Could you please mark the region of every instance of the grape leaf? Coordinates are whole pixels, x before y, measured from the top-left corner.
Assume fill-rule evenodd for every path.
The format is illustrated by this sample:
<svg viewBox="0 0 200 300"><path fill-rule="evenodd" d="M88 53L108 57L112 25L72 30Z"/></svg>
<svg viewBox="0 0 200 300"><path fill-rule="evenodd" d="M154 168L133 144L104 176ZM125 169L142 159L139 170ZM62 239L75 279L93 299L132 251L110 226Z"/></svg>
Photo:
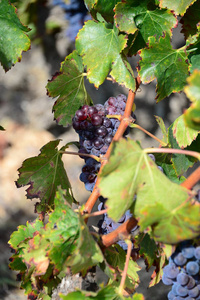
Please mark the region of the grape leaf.
<svg viewBox="0 0 200 300"><path fill-rule="evenodd" d="M149 48L141 50L141 57L142 59L139 64L139 74L143 83L148 83L152 81L156 78L157 80L157 102L161 101L161 100L169 95L173 92L178 92L182 90L186 83L186 79L188 75L188 65L186 62L187 57L183 49L177 50L173 49L171 45L169 36L165 36L164 38L160 38L158 43L154 37L149 37Z"/></svg>
<svg viewBox="0 0 200 300"><path fill-rule="evenodd" d="M185 1L179 0L174 1L172 0L160 0L160 7L163 8L169 8L167 9L172 10L178 15L184 15L184 14L189 6L193 4L196 0L183 0Z"/></svg>
<svg viewBox="0 0 200 300"><path fill-rule="evenodd" d="M184 112L184 118L187 125L188 126L192 129L190 130L194 130L198 133L199 130L200 132L200 100L192 104L189 109Z"/></svg>
<svg viewBox="0 0 200 300"><path fill-rule="evenodd" d="M27 223L26 227L19 227L18 231L13 233L10 242L10 244L18 250L12 257L12 268L16 270L20 269L20 273L22 282L21 287L25 289L26 293L30 296L32 293L37 296L43 288L48 287L48 294L51 294L52 288L56 287L62 277L64 277L69 266L74 271L86 273L84 272L96 263L103 261L103 256L98 246L89 232L83 219L72 210L67 201L67 192L62 190L59 186L55 199L55 207L53 212L49 214L49 220L45 225L40 226L42 223L38 219L32 224Z"/></svg>
<svg viewBox="0 0 200 300"><path fill-rule="evenodd" d="M163 134L163 142L165 142L167 144L168 141L167 132L164 122L162 118L158 116L155 116L157 122Z"/></svg>
<svg viewBox="0 0 200 300"><path fill-rule="evenodd" d="M122 294L118 292L117 288L113 285L110 284L105 287L102 288L96 293L88 291L83 291L83 290L70 293L67 295L60 294L61 299L66 300L94 300L92 299L101 300L126 300L124 299L131 300L144 300L144 296L141 294L135 293L133 296L127 297L122 296Z"/></svg>
<svg viewBox="0 0 200 300"><path fill-rule="evenodd" d="M0 129L1 131L5 131L5 130L0 124Z"/></svg>
<svg viewBox="0 0 200 300"><path fill-rule="evenodd" d="M197 28L198 30L196 34L188 38L186 42L187 47L188 57L190 64L190 71L191 73L196 69L200 70L200 24L198 24Z"/></svg>
<svg viewBox="0 0 200 300"><path fill-rule="evenodd" d="M72 272L75 273L81 272L84 276L87 272L87 270L98 263L103 261L103 256L101 251L99 247L91 235L81 215L79 215L79 219L80 233L79 237L77 241L77 245L73 252L71 256L67 261L67 265L71 268Z"/></svg>
<svg viewBox="0 0 200 300"><path fill-rule="evenodd" d="M104 23L97 23L94 21L87 21L84 26L79 32L76 41L76 48L79 53L83 58L83 62L86 67L87 64L87 77L91 83L92 83L98 88L104 81L111 70L112 70L111 75L118 83L124 85L130 89L135 90L135 82L132 70L130 73L130 66L127 61L126 63L120 54L122 50L126 47L127 38L123 35L119 33L117 27L111 28L107 28ZM128 67L125 66L128 64Z"/></svg>
<svg viewBox="0 0 200 300"><path fill-rule="evenodd" d="M92 9L97 2L99 0L84 0L85 5L89 11Z"/></svg>
<svg viewBox="0 0 200 300"><path fill-rule="evenodd" d="M141 1L139 0L127 0L126 2L122 2L117 4L115 10L115 21L118 28L122 31L124 31L129 34L134 34L138 30L135 36L134 42L130 50L129 50L131 54L136 54L138 50L145 47L149 37L154 36L157 40L165 31L171 37L171 29L176 25L177 21L176 17L169 11L165 9L159 9L156 5L155 7L154 1L150 0Z"/></svg>
<svg viewBox="0 0 200 300"><path fill-rule="evenodd" d="M83 72L84 70L81 57L76 53L78 52L74 51L69 55L67 56L61 66L60 72L55 74L52 79L48 83L46 87L48 95L51 97L58 97L58 98L53 107L54 117L59 124L65 126L72 123L72 118L77 110L84 104L90 104L91 101L85 89Z"/></svg>
<svg viewBox="0 0 200 300"><path fill-rule="evenodd" d="M58 151L57 147L59 143L59 139L55 141L51 141L41 148L41 153L36 157L29 158L24 161L21 168L18 169L19 173L19 177L16 183L18 188L19 187L30 185L27 190L27 198L31 199L34 198L39 198L41 202L36 206L37 212L42 211L46 212L52 208L54 204L54 199L57 188L60 186L67 191L68 203L72 204L73 200L72 193L70 184L62 161L62 154ZM61 150L65 150L64 146Z"/></svg>
<svg viewBox="0 0 200 300"><path fill-rule="evenodd" d="M100 184L99 182L100 193L107 199L106 204L108 208L108 214L114 221L118 221L123 214L130 208L133 213L139 220L139 224L143 230L148 226L152 226L152 230L160 233L154 235L155 239L167 243L175 243L185 238L185 232L191 237L196 235L199 229L199 223L197 215L199 214L199 207L192 205L192 202L187 202L189 198L189 192L182 187L172 182L160 171L152 160L138 144L134 141L126 141L122 139L121 142L113 143L111 155L108 162L104 167L100 175ZM156 224L153 218L151 219L153 207L156 208L157 216ZM176 228L177 224L172 222L177 218L181 224L181 230ZM184 215L184 209L193 211L192 215L187 213L187 220ZM165 222L166 230L159 230L162 224L166 214ZM158 213L161 208L164 213ZM167 224L169 219L171 219L171 223ZM133 198L136 193L137 195L136 199ZM187 226L190 221L190 227ZM183 215L179 214L180 210Z"/></svg>
<svg viewBox="0 0 200 300"><path fill-rule="evenodd" d="M191 144L193 140L195 140L198 134L198 131L187 126L187 125L184 121L184 115L182 115L176 119L173 123L172 125L172 129L173 135L177 142L180 148L185 148ZM200 94L199 95L200 97ZM200 119L200 116L199 117Z"/></svg>
<svg viewBox="0 0 200 300"><path fill-rule="evenodd" d="M199 203L192 204L191 201L186 202L186 200L178 204L180 205L173 209L169 209L164 205L158 202L156 205L148 206L148 209L146 208L141 209L140 228L142 232L145 229L149 226L151 226L155 239L161 242L168 244L174 244L187 239L192 239L199 235L200 225L199 219L200 205ZM175 199L171 198L169 201L173 201Z"/></svg>
<svg viewBox="0 0 200 300"><path fill-rule="evenodd" d="M136 239L137 245L138 245L140 250L139 251L140 255L145 259L145 263L148 271L150 268L153 264L156 259L157 261L158 247L153 239L151 239L148 233L142 233Z"/></svg>
<svg viewBox="0 0 200 300"><path fill-rule="evenodd" d="M1 35L0 44L0 61L5 71L8 71L16 62L21 60L21 55L22 51L27 51L30 47L30 40L25 33L29 31L29 29L21 23L16 14L14 6L10 5L7 0L2 0L0 4L0 37Z"/></svg>
<svg viewBox="0 0 200 300"><path fill-rule="evenodd" d="M152 274L151 276L151 280L149 284L149 287L151 287L159 283L162 277L163 273L163 268L165 264L165 255L161 250L155 264L156 268Z"/></svg>
<svg viewBox="0 0 200 300"><path fill-rule="evenodd" d="M188 85L186 87L185 85L184 91L189 99L193 102L196 101L200 101L200 70L195 70L192 75L189 76L187 80Z"/></svg>
<svg viewBox="0 0 200 300"><path fill-rule="evenodd" d="M107 22L113 23L114 9L115 5L119 2L121 1L119 0L108 0L110 1L104 0L98 0L95 5L94 8L95 14L96 12L100 13Z"/></svg>
<svg viewBox="0 0 200 300"><path fill-rule="evenodd" d="M124 269L126 257L126 253L120 246L116 244L117 245L113 245L105 250L104 255L106 260L109 265L110 266L119 272L120 272L121 275ZM125 283L126 287L132 292L134 292L135 288L137 287L140 281L137 272L141 270L141 266L140 268L137 263L130 258L127 273L127 275ZM120 277L119 280L120 282Z"/></svg>
<svg viewBox="0 0 200 300"><path fill-rule="evenodd" d="M185 14L181 19L180 22L182 25L182 29L181 31L184 35L186 39L191 35L194 35L197 31L197 23L199 22L200 8L200 1L198 0L197 1L193 3L193 5L188 8Z"/></svg>
<svg viewBox="0 0 200 300"><path fill-rule="evenodd" d="M171 161L173 165L175 171L178 177L179 176L183 174L183 173L187 171L190 166L191 168L196 160L194 157L186 155L180 154L173 154L171 158ZM172 124L168 129L168 142L171 148L177 149L181 149L178 144L176 140L176 138L174 138ZM190 150L188 146L186 149L186 150ZM198 149L197 147L196 149Z"/></svg>

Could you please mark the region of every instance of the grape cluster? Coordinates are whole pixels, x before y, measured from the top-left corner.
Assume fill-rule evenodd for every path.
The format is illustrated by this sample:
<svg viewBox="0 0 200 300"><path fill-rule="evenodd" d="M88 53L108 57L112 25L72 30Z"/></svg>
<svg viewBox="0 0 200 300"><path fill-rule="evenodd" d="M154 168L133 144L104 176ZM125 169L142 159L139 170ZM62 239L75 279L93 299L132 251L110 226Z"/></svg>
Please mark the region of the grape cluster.
<svg viewBox="0 0 200 300"><path fill-rule="evenodd" d="M130 210L127 210L125 214L122 216L118 222L114 222L111 218L109 218L106 212L103 216L103 219L99 221L98 225L100 234L107 234L113 231L118 228L121 224L127 221L132 215L130 212ZM105 209L104 204L106 199L102 197L100 197L99 200L100 200L100 204L98 206L98 210L100 211L104 209ZM127 250L127 244L122 240L121 240L117 243L125 250ZM133 232L137 230L140 227L136 226L130 231Z"/></svg>
<svg viewBox="0 0 200 300"><path fill-rule="evenodd" d="M164 267L162 280L165 285L172 285L172 289L168 294L168 300L180 300L182 299L187 300L200 299L200 246L194 246L189 242L182 242L170 258L168 265Z"/></svg>
<svg viewBox="0 0 200 300"><path fill-rule="evenodd" d="M85 21L87 21L89 18L88 12L86 6L85 8L84 1L82 0L70 0L72 1L68 4L64 3L66 2L62 0L53 0L52 4L55 6L58 5L64 10L65 14L65 18L69 21L69 25L66 33L70 40L73 41L74 41L76 37L78 32L82 27Z"/></svg>
<svg viewBox="0 0 200 300"><path fill-rule="evenodd" d="M75 130L79 135L80 148L79 150L80 156L85 160L85 164L82 169L82 173L80 175L80 180L84 183L87 190L92 192L100 168L100 164L92 158L86 158L80 154L91 154L99 157L107 152L109 146L119 126L120 122L117 118L107 118L106 115L123 115L125 109L126 103L126 96L121 94L115 97L111 97L106 101L104 105L98 104L91 106L85 105L81 107L81 109L77 110L74 117L72 121L72 125ZM124 136L128 133L127 129ZM135 118L134 114L132 118Z"/></svg>

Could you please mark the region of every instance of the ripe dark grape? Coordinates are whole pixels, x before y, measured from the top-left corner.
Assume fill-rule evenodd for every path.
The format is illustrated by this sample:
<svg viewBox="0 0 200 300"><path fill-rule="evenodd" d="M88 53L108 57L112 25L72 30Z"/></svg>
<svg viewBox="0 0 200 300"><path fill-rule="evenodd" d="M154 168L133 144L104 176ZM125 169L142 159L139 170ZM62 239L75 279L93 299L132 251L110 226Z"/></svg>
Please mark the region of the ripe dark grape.
<svg viewBox="0 0 200 300"><path fill-rule="evenodd" d="M162 280L164 284L169 285L171 279L172 290L168 294L168 300L175 299L185 299L189 300L196 299L200 300L200 260L194 255L199 252L200 246L196 247L192 245L191 241L187 241L179 244L175 252L171 257L167 266L163 270L163 278ZM173 268L176 270L176 268L178 269L177 276L175 272L170 273Z"/></svg>
<svg viewBox="0 0 200 300"><path fill-rule="evenodd" d="M102 116L100 116L100 115L96 113L97 114L93 114L91 117L91 123L95 126L100 126L102 124L103 120Z"/></svg>
<svg viewBox="0 0 200 300"><path fill-rule="evenodd" d="M79 135L79 139L80 145L79 153L85 153L97 156L98 158L106 153L115 133L120 125L120 120L113 118L107 118L106 115L109 114L114 114L123 115L125 107L126 101L126 96L120 94L118 98L111 97L106 101L105 105L98 104L94 106L85 105L77 111L73 120L72 124L74 128ZM83 154L79 156L85 160L85 164L82 169L82 173L80 175L80 180L84 183L87 190L92 192L94 187L101 164L93 158L84 157ZM114 222L105 214L103 218L99 224L101 234L106 234L114 230L129 218L133 215L128 210L118 222ZM123 241L119 241L118 243L125 251L127 248L127 244ZM101 204L98 208L99 210L104 209L104 205L105 199L101 197ZM139 227L137 226L132 230L134 231Z"/></svg>

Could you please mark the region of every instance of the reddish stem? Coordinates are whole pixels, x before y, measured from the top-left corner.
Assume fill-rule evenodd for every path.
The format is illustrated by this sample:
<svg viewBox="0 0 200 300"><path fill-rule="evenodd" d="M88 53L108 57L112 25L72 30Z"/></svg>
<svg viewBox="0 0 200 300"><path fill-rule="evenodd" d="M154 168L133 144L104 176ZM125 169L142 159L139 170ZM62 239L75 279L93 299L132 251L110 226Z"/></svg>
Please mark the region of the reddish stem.
<svg viewBox="0 0 200 300"><path fill-rule="evenodd" d="M112 232L108 234L102 236L102 244L106 247L108 247L117 242L123 237L124 238L128 238L131 231L137 224L137 220L134 218L132 217L129 219Z"/></svg>
<svg viewBox="0 0 200 300"><path fill-rule="evenodd" d="M99 172L99 174L100 174L104 165L106 164L111 152L113 141L118 141L123 135L131 120L129 120L131 115L132 109L134 102L136 90L137 90L141 82L139 75L136 79L136 89L134 93L131 89L129 92L125 110L124 114L121 121L118 129L104 157L103 158ZM94 188L92 192L85 205L85 209L84 213L91 213L92 209L98 198L100 196L98 188L99 181L99 177L98 177Z"/></svg>
<svg viewBox="0 0 200 300"><path fill-rule="evenodd" d="M181 186L182 186L188 189L192 189L195 184L199 182L197 181L200 181L200 167L198 167L182 184L181 182Z"/></svg>

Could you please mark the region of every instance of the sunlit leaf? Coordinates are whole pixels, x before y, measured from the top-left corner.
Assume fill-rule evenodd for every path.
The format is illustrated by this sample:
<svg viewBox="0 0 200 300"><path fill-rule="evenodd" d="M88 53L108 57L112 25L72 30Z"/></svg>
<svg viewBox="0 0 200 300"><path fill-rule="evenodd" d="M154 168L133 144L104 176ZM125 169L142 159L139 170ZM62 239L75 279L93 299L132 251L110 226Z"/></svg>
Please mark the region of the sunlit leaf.
<svg viewBox="0 0 200 300"><path fill-rule="evenodd" d="M14 6L10 5L8 0L1 0L0 7L0 37L1 35L0 44L0 61L5 71L8 71L16 62L21 60L22 51L27 51L30 47L30 40L25 33L29 31L29 29L21 23L16 14Z"/></svg>
<svg viewBox="0 0 200 300"><path fill-rule="evenodd" d="M84 104L90 104L91 102L90 98L87 93L85 88L83 72L84 70L81 57L75 51L68 55L65 60L61 66L60 72L55 74L51 80L48 83L46 87L49 96L54 97L58 97L58 98L53 107L54 117L60 125L66 126L72 122L72 118L77 110Z"/></svg>
<svg viewBox="0 0 200 300"><path fill-rule="evenodd" d="M136 142L131 140L127 141L122 139L118 142L113 144L112 151L109 161L104 167L100 176L100 182L99 186L102 195L107 199L106 204L108 208L108 215L117 222L127 209L131 208L131 210L138 219L142 231L150 225L152 228L156 240L168 243L175 243L186 238L186 234L192 238L197 234L200 225L198 220L199 206L193 206L191 201L189 201L189 192L182 187L172 182L159 170L155 164ZM185 212L190 210L193 211L192 215L185 216ZM179 229L175 220L178 220L181 225ZM153 208L155 209L156 213L152 214ZM165 224L166 230L161 230ZM136 199L133 198L136 193Z"/></svg>
<svg viewBox="0 0 200 300"><path fill-rule="evenodd" d="M186 61L187 57L183 49L178 50L172 48L169 37L165 36L164 38L160 38L158 43L154 37L149 38L149 44L148 49L141 50L141 60L139 64L140 68L139 70L139 74L143 83L148 83L157 78L157 98L156 96L158 102L173 92L178 92L182 90L186 83L186 79L188 75L188 65Z"/></svg>
<svg viewBox="0 0 200 300"><path fill-rule="evenodd" d="M124 61L120 53L126 46L127 38L123 35L119 33L116 27L112 28L107 28L104 23L97 23L93 21L88 21L80 31L76 40L76 46L78 53L82 56L84 65L87 66L87 77L91 83L92 83L97 87L102 84L110 72L113 78L120 84L124 85L128 88L134 90L135 88L135 81L133 75L133 73L129 71L130 67L128 63ZM128 66L127 68L126 63Z"/></svg>
<svg viewBox="0 0 200 300"><path fill-rule="evenodd" d="M62 155L57 148L60 140L56 140L48 143L41 148L41 153L36 157L29 158L24 161L22 166L19 170L19 177L16 183L18 187L30 185L27 190L27 198L31 199L34 198L40 198L40 203L35 207L39 211L48 211L53 207L55 194L57 190L58 186L60 186L67 191L68 203L72 204L73 200L71 193L71 186L68 179L62 160Z"/></svg>
<svg viewBox="0 0 200 300"><path fill-rule="evenodd" d="M163 8L169 8L167 9L172 10L178 15L183 15L186 11L189 6L193 4L196 0L183 0L185 1L179 0L174 1L172 0L160 0L160 7Z"/></svg>

